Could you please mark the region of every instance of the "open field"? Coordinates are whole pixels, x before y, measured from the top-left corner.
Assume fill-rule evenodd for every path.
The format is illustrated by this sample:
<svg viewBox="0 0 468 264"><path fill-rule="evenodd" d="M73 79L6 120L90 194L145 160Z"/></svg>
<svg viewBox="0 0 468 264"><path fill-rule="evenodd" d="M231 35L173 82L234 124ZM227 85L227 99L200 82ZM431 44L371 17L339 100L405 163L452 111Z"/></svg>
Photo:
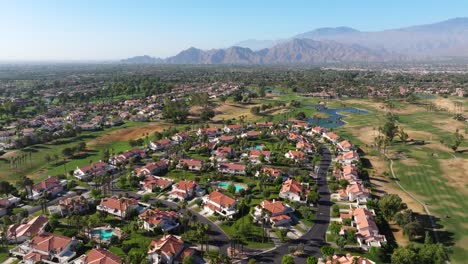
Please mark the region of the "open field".
<svg viewBox="0 0 468 264"><path fill-rule="evenodd" d="M394 161L394 170L402 186L427 205L432 214L436 216L439 227L437 234L441 242L453 245L451 259L453 263L462 263L466 254L466 245L468 241L468 217L465 212L468 208L468 191L467 193L468 183L466 179L468 156L466 152L454 152L441 142L450 142L457 127L466 138L458 149L463 150L468 149L468 144L466 131L467 127L465 123L452 119L452 114L445 112L427 112L424 108L411 106L401 101L402 110L394 111L398 118L398 125L404 127L410 138L416 140L424 140L424 144L418 145L404 144L398 141L388 148L388 154ZM350 116L344 119L349 125L336 130L342 135L361 145L373 167L371 177L372 183L377 186L378 192L383 191L398 194L414 212L423 213L422 206L400 190L390 178L382 176L384 172L389 172L388 162L371 147L376 130L379 126L383 125L385 109L377 103L364 100L347 100L348 104L371 111L369 115ZM401 244L405 244L396 231L394 234ZM426 227L430 228L429 221L425 221ZM444 100L438 100L447 104L451 104Z"/></svg>

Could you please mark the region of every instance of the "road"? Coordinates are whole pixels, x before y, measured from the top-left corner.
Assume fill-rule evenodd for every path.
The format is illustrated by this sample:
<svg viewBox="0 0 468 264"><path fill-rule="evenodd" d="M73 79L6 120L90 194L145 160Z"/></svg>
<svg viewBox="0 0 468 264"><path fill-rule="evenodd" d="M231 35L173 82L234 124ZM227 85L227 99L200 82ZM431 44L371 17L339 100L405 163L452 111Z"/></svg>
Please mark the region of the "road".
<svg viewBox="0 0 468 264"><path fill-rule="evenodd" d="M327 182L327 175L328 169L331 163L331 153L325 146L321 146L322 152L322 159L319 166L318 179L318 191L320 196L316 213L316 218L313 226L308 232L298 239L289 242L279 247L272 250L266 251L255 256L257 263L281 263L281 259L283 255L289 254L289 246L296 246L300 244L304 244L304 254L295 258L295 263L306 263L306 258L309 256L321 257L320 248L322 246L326 243L326 233L330 220L330 208L332 204L330 198L330 194Z"/></svg>

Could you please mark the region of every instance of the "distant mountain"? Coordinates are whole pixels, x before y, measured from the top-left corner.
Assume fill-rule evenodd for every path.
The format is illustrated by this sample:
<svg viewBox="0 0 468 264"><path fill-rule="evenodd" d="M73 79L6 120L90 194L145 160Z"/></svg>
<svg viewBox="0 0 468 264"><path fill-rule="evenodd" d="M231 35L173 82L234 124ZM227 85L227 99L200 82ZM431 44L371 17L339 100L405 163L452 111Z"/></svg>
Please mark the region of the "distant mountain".
<svg viewBox="0 0 468 264"><path fill-rule="evenodd" d="M215 49L204 51L193 47L181 52L175 56L167 58L164 62L171 64L308 64L338 62L364 62L368 61L373 62L402 59L382 50L376 51L357 45L349 45L343 44L333 41L318 41L307 39L294 39L277 45L269 49L263 49L259 51L254 51L248 48L236 47L232 47L225 49Z"/></svg>
<svg viewBox="0 0 468 264"><path fill-rule="evenodd" d="M468 57L468 18L455 18L448 20L431 24L414 26L402 28L371 32L363 32L349 27L321 28L293 36L292 38L307 39L311 39L320 41L331 40L345 44L357 44L361 46L375 50L385 50L391 53L398 53L414 59L422 59L448 56L459 57ZM250 48L256 50L263 48L270 48L278 43L282 43L281 40L274 40L264 41L250 40L237 43L238 46Z"/></svg>
<svg viewBox="0 0 468 264"><path fill-rule="evenodd" d="M468 18L455 18L437 23L402 28L371 32L364 32L349 27L321 28L300 34L288 39L268 40L248 40L237 43L235 46L225 49L200 50L192 47L164 60L147 56L140 56L120 61L124 63L137 63L202 64L268 64L301 63L356 62L374 62L408 60L421 60L445 57L468 57Z"/></svg>
<svg viewBox="0 0 468 264"><path fill-rule="evenodd" d="M130 58L121 60L120 63L129 64L154 64L163 63L164 61L163 59L151 57L147 55L143 55L145 56L137 56Z"/></svg>

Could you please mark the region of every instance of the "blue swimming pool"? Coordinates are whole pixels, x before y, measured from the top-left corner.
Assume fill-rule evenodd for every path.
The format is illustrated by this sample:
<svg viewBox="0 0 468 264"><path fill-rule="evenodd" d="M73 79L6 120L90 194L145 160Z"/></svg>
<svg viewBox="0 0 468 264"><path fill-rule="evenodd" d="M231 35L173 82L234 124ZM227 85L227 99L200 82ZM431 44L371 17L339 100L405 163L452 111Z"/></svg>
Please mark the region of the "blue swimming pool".
<svg viewBox="0 0 468 264"><path fill-rule="evenodd" d="M110 239L114 234L114 232L112 230L102 229L91 230L92 235L98 235L100 236L100 240L105 241Z"/></svg>
<svg viewBox="0 0 468 264"><path fill-rule="evenodd" d="M227 187L232 183L226 182L219 182L218 185L220 188L227 189ZM243 189L246 189L245 186L233 183L235 187L235 191L237 192Z"/></svg>

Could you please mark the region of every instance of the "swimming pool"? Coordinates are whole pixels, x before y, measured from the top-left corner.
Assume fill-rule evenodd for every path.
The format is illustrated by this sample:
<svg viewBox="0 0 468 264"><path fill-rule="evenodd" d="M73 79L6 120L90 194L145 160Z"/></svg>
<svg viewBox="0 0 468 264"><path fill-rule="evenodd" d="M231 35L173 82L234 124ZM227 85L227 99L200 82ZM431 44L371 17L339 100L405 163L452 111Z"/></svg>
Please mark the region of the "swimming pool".
<svg viewBox="0 0 468 264"><path fill-rule="evenodd" d="M247 189L246 188L245 186L233 183L225 182L219 182L218 185L220 188L227 189L228 186L232 184L234 184L235 188L236 193L237 192L243 189Z"/></svg>
<svg viewBox="0 0 468 264"><path fill-rule="evenodd" d="M94 229L96 230L92 230L91 233L93 235L98 235L100 236L100 240L105 241L110 239L114 234L114 232L112 230L108 229Z"/></svg>

